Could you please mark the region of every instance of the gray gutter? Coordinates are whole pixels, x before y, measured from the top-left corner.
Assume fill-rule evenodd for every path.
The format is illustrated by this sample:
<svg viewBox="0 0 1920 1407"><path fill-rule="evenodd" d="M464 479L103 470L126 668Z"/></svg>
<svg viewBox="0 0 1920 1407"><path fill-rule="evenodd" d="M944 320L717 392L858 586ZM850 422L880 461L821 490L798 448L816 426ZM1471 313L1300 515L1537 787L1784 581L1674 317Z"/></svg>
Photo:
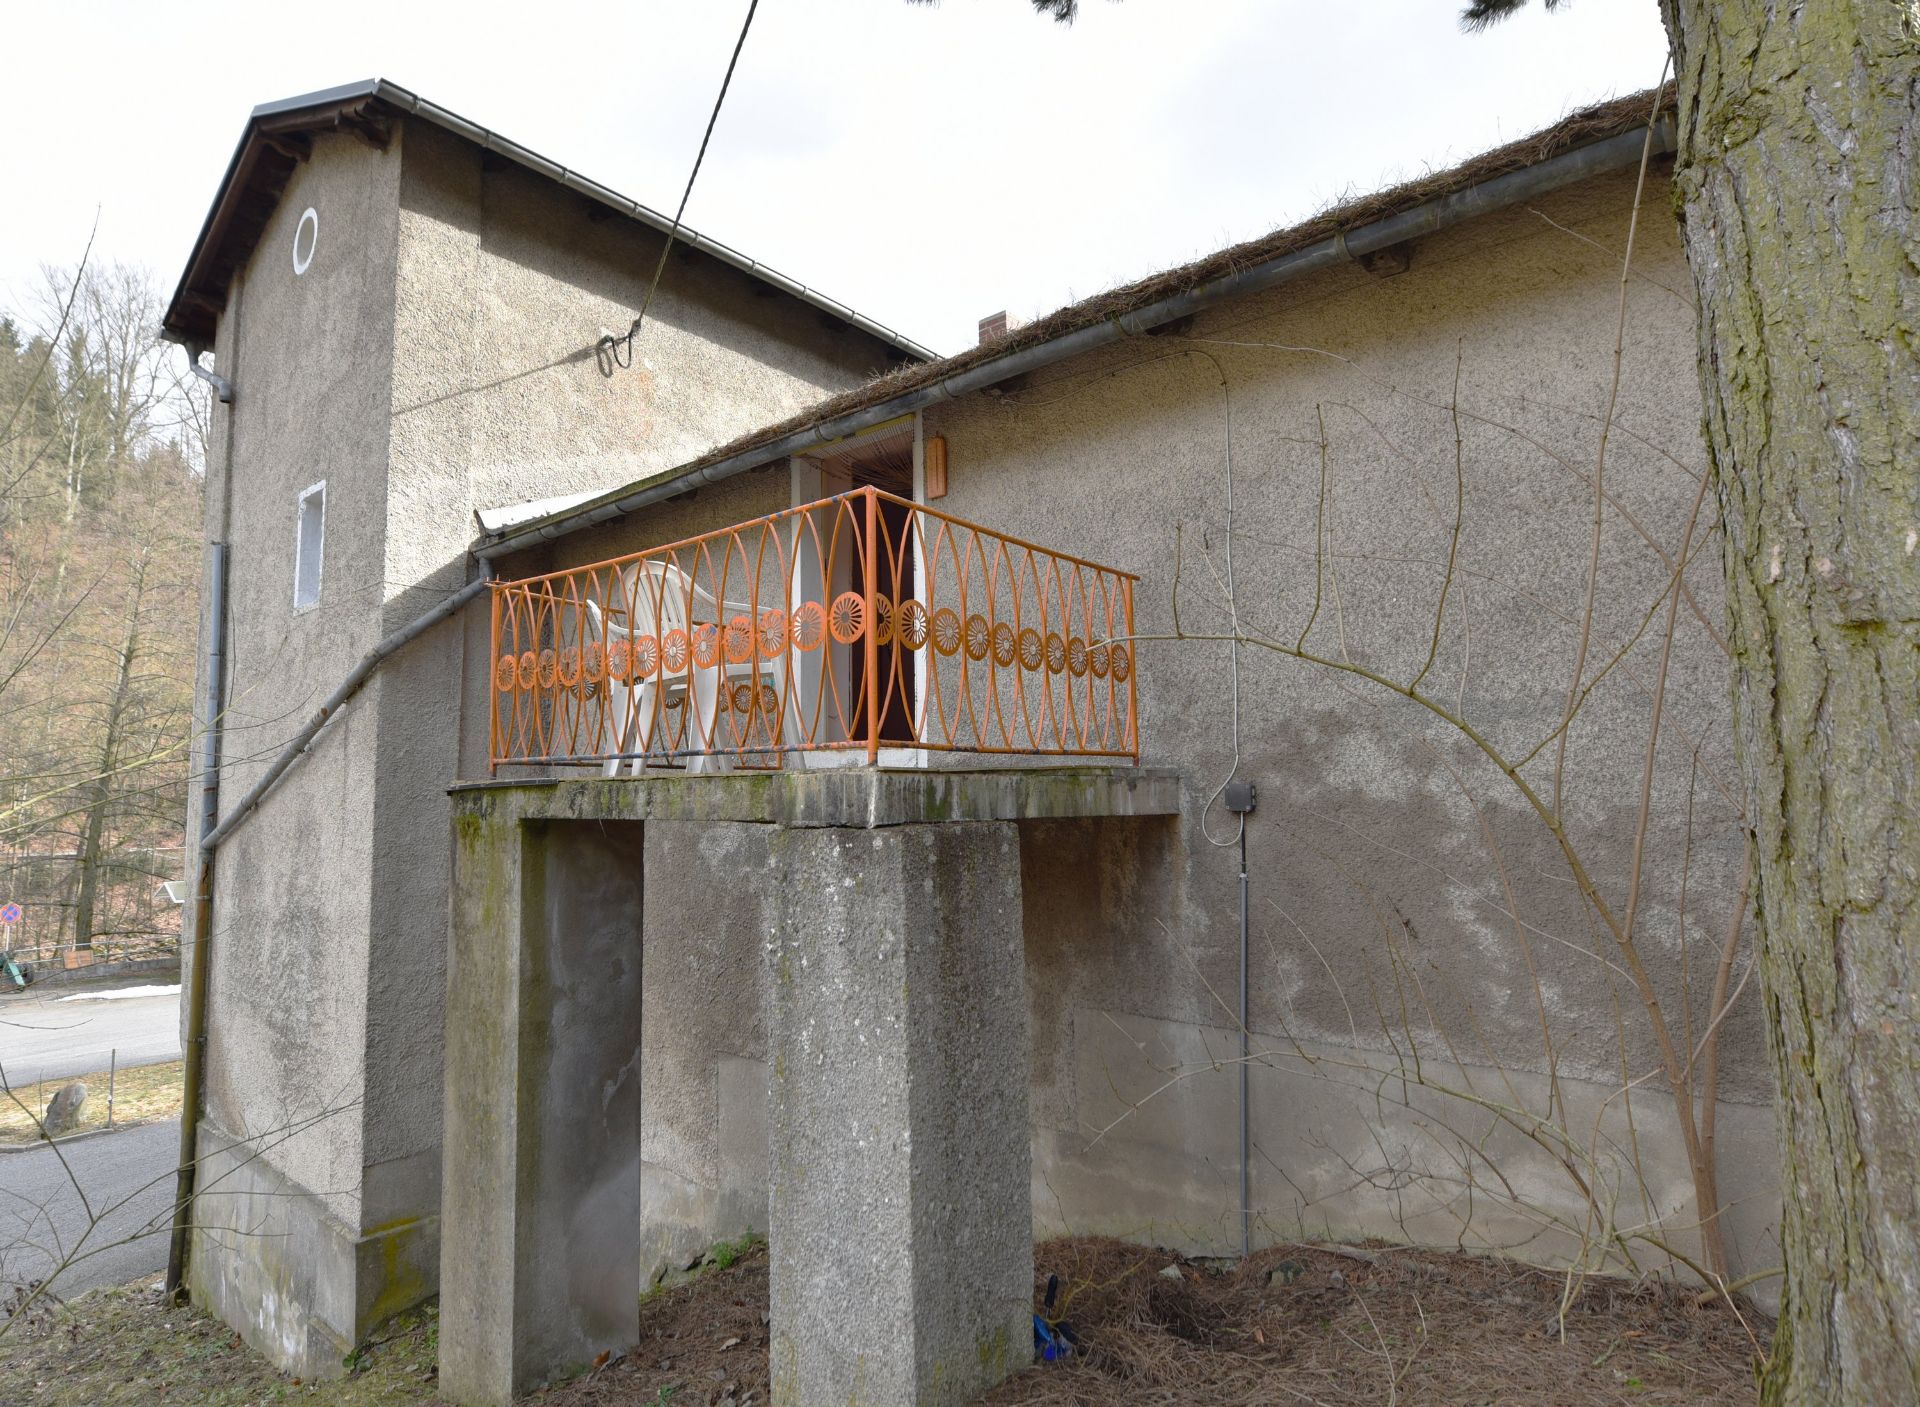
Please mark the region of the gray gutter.
<svg viewBox="0 0 1920 1407"><path fill-rule="evenodd" d="M1647 145L1648 128L1643 126L1439 197L1400 213L1207 282L1110 319L1002 355L878 403L850 411L713 462L637 488L628 486L580 507L478 542L471 550L480 558L496 558L611 520L781 458L799 454L945 400L954 399L1057 362L1148 332L1227 300L1256 293L1611 171L1637 166ZM1653 151L1660 155L1675 150L1675 124L1669 115L1653 123Z"/></svg>
<svg viewBox="0 0 1920 1407"><path fill-rule="evenodd" d="M254 121L362 99L373 99L434 124L663 233L672 229L672 220L654 210L389 81L372 79L262 104L254 109L239 148L243 151ZM675 242L701 251L923 361L937 360L937 355L906 336L720 242L681 225L675 235ZM218 194L186 266L190 271L212 226ZM226 177L230 180L239 162L238 149Z"/></svg>

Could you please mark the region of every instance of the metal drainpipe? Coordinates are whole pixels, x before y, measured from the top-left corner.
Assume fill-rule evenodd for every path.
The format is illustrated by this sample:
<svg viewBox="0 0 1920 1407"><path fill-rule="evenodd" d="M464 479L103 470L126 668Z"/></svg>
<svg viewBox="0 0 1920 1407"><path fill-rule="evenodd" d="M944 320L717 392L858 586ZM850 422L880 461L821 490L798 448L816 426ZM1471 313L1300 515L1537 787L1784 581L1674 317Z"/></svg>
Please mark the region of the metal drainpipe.
<svg viewBox="0 0 1920 1407"><path fill-rule="evenodd" d="M180 1150L176 1172L176 1195L165 1287L167 1296L177 1299L183 1295L190 1206L197 1168L197 1132L204 1076L210 928L213 909L213 848L207 841L217 819L227 647L226 593L230 550L226 539L230 522L234 426L229 416L222 447L220 539L210 544L208 647L205 689L196 718L200 729L201 800L198 831L202 847L196 879L185 1032L183 1036L183 1089ZM232 406L236 393L232 380L201 364L201 357L211 349L197 340L184 345L191 373L211 386L219 404Z"/></svg>
<svg viewBox="0 0 1920 1407"><path fill-rule="evenodd" d="M208 939L213 910L214 848L208 843L217 823L222 736L221 719L226 656L226 591L229 548L225 542L212 543L206 690L199 713L203 733L200 751L201 791L198 833L201 841L194 910L184 1057L180 1149L176 1175L175 1205L165 1285L167 1295L178 1298L183 1288L189 1221L187 1213L194 1191L197 1162L197 1130L203 1079L208 981Z"/></svg>
<svg viewBox="0 0 1920 1407"><path fill-rule="evenodd" d="M186 346L190 369L193 375L209 384L213 389L218 401L223 404L231 404L234 399L234 387L230 380L201 365L199 359L206 349L203 344L196 344Z"/></svg>

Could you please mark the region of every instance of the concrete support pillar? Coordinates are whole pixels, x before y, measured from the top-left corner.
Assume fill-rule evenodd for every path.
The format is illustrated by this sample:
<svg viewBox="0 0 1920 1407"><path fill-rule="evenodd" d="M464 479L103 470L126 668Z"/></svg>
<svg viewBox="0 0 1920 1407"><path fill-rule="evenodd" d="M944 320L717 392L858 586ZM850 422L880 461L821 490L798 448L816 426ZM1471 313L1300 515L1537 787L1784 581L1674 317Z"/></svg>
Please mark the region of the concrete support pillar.
<svg viewBox="0 0 1920 1407"><path fill-rule="evenodd" d="M638 1336L640 1240L640 1074L642 826L634 822L526 822L484 811L457 816L447 1020L439 1390L458 1404L506 1404L554 1376L586 1366L602 1351L623 1352Z"/></svg>
<svg viewBox="0 0 1920 1407"><path fill-rule="evenodd" d="M787 830L775 837L780 901L770 957L771 1375L775 1407L905 1407L967 1402L1031 1359L1032 1225L1028 1116L1029 1047L1017 833L1014 824L999 821Z"/></svg>

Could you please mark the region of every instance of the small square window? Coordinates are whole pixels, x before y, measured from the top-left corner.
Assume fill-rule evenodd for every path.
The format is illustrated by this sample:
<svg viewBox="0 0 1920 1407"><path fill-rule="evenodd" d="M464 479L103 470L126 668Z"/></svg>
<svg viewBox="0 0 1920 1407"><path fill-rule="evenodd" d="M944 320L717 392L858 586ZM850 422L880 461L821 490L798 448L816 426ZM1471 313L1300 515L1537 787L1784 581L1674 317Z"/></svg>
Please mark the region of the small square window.
<svg viewBox="0 0 1920 1407"><path fill-rule="evenodd" d="M299 496L296 523L295 572L293 606L296 611L308 610L318 604L321 595L325 517L325 481L305 489Z"/></svg>

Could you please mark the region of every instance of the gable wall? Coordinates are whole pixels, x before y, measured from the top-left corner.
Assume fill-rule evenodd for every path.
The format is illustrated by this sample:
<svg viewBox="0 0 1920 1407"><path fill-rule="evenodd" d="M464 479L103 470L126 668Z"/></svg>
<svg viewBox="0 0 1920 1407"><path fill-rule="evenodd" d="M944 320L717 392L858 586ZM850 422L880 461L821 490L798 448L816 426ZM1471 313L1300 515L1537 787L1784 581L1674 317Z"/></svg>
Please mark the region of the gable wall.
<svg viewBox="0 0 1920 1407"><path fill-rule="evenodd" d="M222 797L229 808L371 646L466 582L475 508L619 483L794 410L887 364L887 347L700 255L675 257L632 370L603 378L590 349L603 326L624 327L652 274L658 239L515 166L491 169L481 153L430 124L401 122L383 151L348 135L319 135L233 289L219 329L215 362L238 386L232 411L216 417L233 437L230 514L210 491L208 539L231 541L231 706ZM293 1140L268 1141L228 1179L222 1238L201 1237L194 1274L209 1303L294 1372L336 1372L344 1348L379 1319L431 1292L437 1264L442 1029L448 877L447 785L457 773L463 626L449 622L390 659L221 851L214 936L207 1139L253 1138L324 1106L343 1111ZM294 501L299 489L324 476L329 488L322 604L298 617L291 612ZM321 223L308 273L292 274L293 229L309 204Z"/></svg>

